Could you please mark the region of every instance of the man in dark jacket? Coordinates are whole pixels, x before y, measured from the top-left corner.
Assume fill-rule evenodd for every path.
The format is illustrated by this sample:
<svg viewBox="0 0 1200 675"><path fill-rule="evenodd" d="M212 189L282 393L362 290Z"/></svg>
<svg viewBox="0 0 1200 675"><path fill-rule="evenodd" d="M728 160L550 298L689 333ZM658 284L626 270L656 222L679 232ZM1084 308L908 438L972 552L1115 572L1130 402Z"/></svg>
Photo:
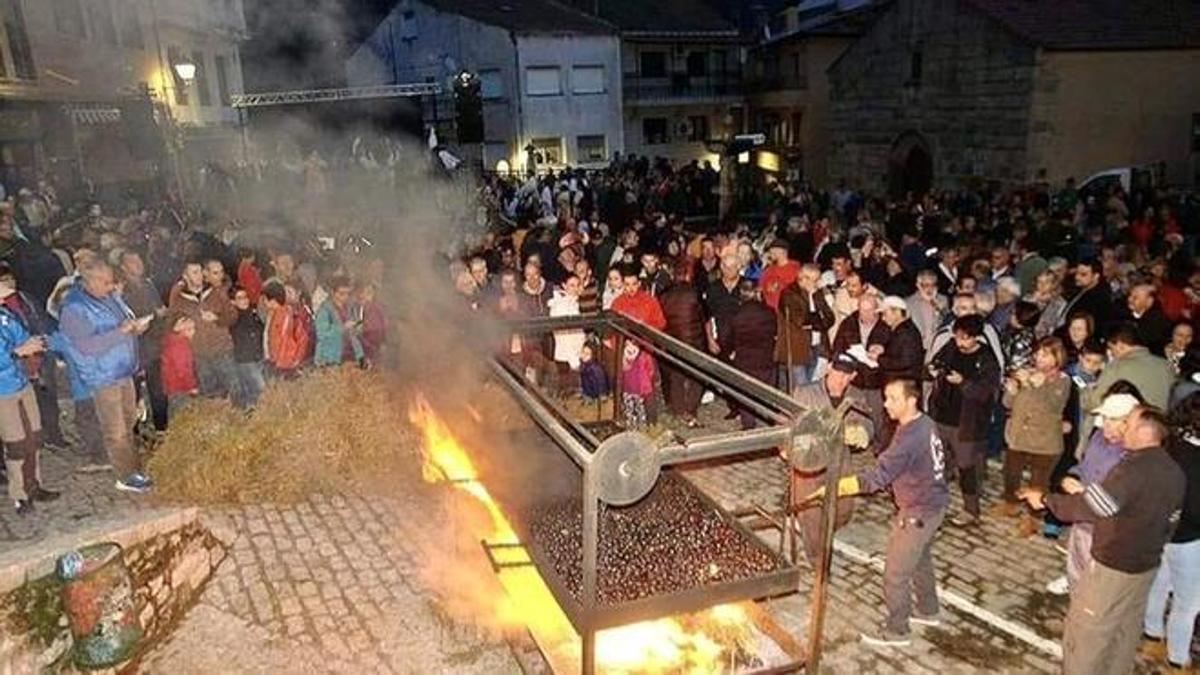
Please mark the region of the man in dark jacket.
<svg viewBox="0 0 1200 675"><path fill-rule="evenodd" d="M1142 629L1148 593L1161 561L1162 552L1172 533L1184 500L1186 479L1180 468L1162 448L1168 434L1167 424L1159 411L1145 407L1136 409L1128 416L1122 445L1127 453L1100 483L1092 483L1076 493L1044 495L1040 490L1028 489L1020 495L1035 509L1046 507L1064 522L1093 522L1092 562L1072 593L1063 638L1063 672L1070 675L1127 673L1133 668Z"/></svg>
<svg viewBox="0 0 1200 675"><path fill-rule="evenodd" d="M143 260L136 251L126 250L120 257L119 272L123 282L123 297L131 310L138 317L153 315L159 319L166 313L161 294L147 274ZM151 322L149 329L139 339L139 352L154 425L159 431L165 431L167 426L167 397L163 391L160 364L160 346L166 330L166 321L156 320Z"/></svg>
<svg viewBox="0 0 1200 675"><path fill-rule="evenodd" d="M888 326L879 319L878 300L876 294L864 293L858 300L858 309L852 313L840 324L832 346L832 352L836 354L853 353L865 355L872 347L885 345L889 335ZM859 359L858 373L852 387L859 392L868 403L871 410L872 420L877 431L885 428L885 417L882 399L882 389L883 383L882 372L877 363L871 364ZM883 446L873 442L878 448Z"/></svg>
<svg viewBox="0 0 1200 675"><path fill-rule="evenodd" d="M1170 339L1173 326L1165 316L1155 296L1156 291L1152 283L1138 283L1130 289L1125 308L1117 313L1117 321L1121 323L1129 323L1133 325L1142 343L1153 354L1164 357L1164 347Z"/></svg>
<svg viewBox="0 0 1200 675"><path fill-rule="evenodd" d="M1078 292L1068 303L1062 315L1066 317L1076 312L1085 312L1093 318L1096 334L1103 337L1107 335L1111 318L1112 298L1109 285L1104 280L1102 263L1097 258L1078 263L1075 269L1075 281Z"/></svg>
<svg viewBox="0 0 1200 675"><path fill-rule="evenodd" d="M776 324L774 312L763 302L755 283L749 280L742 280L738 286L742 303L730 322L730 351L733 365L743 372L769 384L774 381L775 368L774 359L774 344ZM753 428L756 424L756 417L748 411L741 409L740 414L743 429Z"/></svg>
<svg viewBox="0 0 1200 675"><path fill-rule="evenodd" d="M888 296L881 301L880 309L881 319L889 328L887 340L883 347L873 346L868 348L877 358L884 382L899 379L911 379L919 382L922 377L925 353L922 339L918 328L908 317L908 306L903 298L896 296Z"/></svg>
<svg viewBox="0 0 1200 675"><path fill-rule="evenodd" d="M665 333L699 350L705 350L704 308L688 274L683 274L658 298L666 321ZM662 375L664 382L664 399L669 411L690 426L695 426L703 388L700 382L676 368L664 364Z"/></svg>
<svg viewBox="0 0 1200 675"><path fill-rule="evenodd" d="M953 325L953 339L934 356L928 367L928 374L933 383L929 401L929 415L938 425L939 434L954 462L963 496L964 513L952 519L951 524L965 526L976 523L980 514L981 467L985 459L987 430L997 392L998 366L984 343L983 331L984 319L976 315L967 315L956 319Z"/></svg>

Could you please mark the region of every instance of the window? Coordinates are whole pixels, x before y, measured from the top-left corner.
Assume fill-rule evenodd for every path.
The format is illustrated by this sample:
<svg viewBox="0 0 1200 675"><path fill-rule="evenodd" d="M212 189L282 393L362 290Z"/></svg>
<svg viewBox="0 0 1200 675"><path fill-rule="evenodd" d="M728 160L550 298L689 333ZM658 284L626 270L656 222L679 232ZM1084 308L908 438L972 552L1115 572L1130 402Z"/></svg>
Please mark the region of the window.
<svg viewBox="0 0 1200 675"><path fill-rule="evenodd" d="M577 137L578 155L578 163L598 163L605 162L607 159L606 139L604 135L582 135Z"/></svg>
<svg viewBox="0 0 1200 675"><path fill-rule="evenodd" d="M174 93L175 104L181 106L185 106L189 105L188 84L179 76L174 65L182 61L182 54L178 47L168 47L168 62L167 67L170 72Z"/></svg>
<svg viewBox="0 0 1200 675"><path fill-rule="evenodd" d="M640 53L640 76L647 78L661 78L667 76L666 53L658 51L647 51Z"/></svg>
<svg viewBox="0 0 1200 675"><path fill-rule="evenodd" d="M402 40L415 40L418 35L418 27L415 10L407 9L401 13L401 19L400 34Z"/></svg>
<svg viewBox="0 0 1200 675"><path fill-rule="evenodd" d="M790 126L791 136L791 144L795 146L801 144L801 136L803 120L803 113L792 113L791 116Z"/></svg>
<svg viewBox="0 0 1200 675"><path fill-rule="evenodd" d="M118 45L116 27L114 23L113 9L110 0L89 0L85 3L88 13L88 19L91 26L91 33L94 40L108 44Z"/></svg>
<svg viewBox="0 0 1200 675"><path fill-rule="evenodd" d="M120 7L120 17L119 22L121 43L127 47L138 49L144 49L145 45L141 21L136 4L133 0L126 0Z"/></svg>
<svg viewBox="0 0 1200 675"><path fill-rule="evenodd" d="M923 68L923 53L920 47L913 50L910 59L910 74L908 84L913 87L920 87Z"/></svg>
<svg viewBox="0 0 1200 675"><path fill-rule="evenodd" d="M229 60L224 55L218 55L214 58L216 71L219 100L222 106L231 106Z"/></svg>
<svg viewBox="0 0 1200 675"><path fill-rule="evenodd" d="M1191 146L1193 152L1200 152L1200 113L1193 113L1192 118L1192 142Z"/></svg>
<svg viewBox="0 0 1200 675"><path fill-rule="evenodd" d="M0 36L0 77L32 80L37 78L22 11L18 0L3 0L0 4L0 17L2 21Z"/></svg>
<svg viewBox="0 0 1200 675"><path fill-rule="evenodd" d="M561 138L556 137L554 138L545 138L533 139L531 143L535 148L534 153L538 166L549 165L560 165L564 164L563 157L562 142Z"/></svg>
<svg viewBox="0 0 1200 675"><path fill-rule="evenodd" d="M81 38L86 37L86 32L83 12L79 0L53 0L53 12L56 29L62 33Z"/></svg>
<svg viewBox="0 0 1200 675"><path fill-rule="evenodd" d="M687 59L687 73L689 77L705 77L708 73L708 69L707 52L699 51L693 51L688 54Z"/></svg>
<svg viewBox="0 0 1200 675"><path fill-rule="evenodd" d="M574 66L572 70L572 92L576 94L600 94L605 93L605 68L601 65L587 65L585 66Z"/></svg>
<svg viewBox="0 0 1200 675"><path fill-rule="evenodd" d="M709 134L707 116L688 116L688 125L689 132L687 136L687 140L693 142L703 142L708 140Z"/></svg>
<svg viewBox="0 0 1200 675"><path fill-rule="evenodd" d="M526 72L526 93L530 96L554 96L561 95L560 69L556 66L547 67L527 67Z"/></svg>
<svg viewBox="0 0 1200 675"><path fill-rule="evenodd" d="M644 144L649 145L664 144L668 142L668 124L666 118L656 117L643 118L642 130L643 140Z"/></svg>
<svg viewBox="0 0 1200 675"><path fill-rule="evenodd" d="M480 92L482 100L493 100L502 99L504 95L504 88L500 70L495 69L479 70L480 86Z"/></svg>
<svg viewBox="0 0 1200 675"><path fill-rule="evenodd" d="M194 81L198 94L199 104L206 107L212 105L211 90L207 77L207 71L203 52L196 51L192 53L192 61L196 67Z"/></svg>

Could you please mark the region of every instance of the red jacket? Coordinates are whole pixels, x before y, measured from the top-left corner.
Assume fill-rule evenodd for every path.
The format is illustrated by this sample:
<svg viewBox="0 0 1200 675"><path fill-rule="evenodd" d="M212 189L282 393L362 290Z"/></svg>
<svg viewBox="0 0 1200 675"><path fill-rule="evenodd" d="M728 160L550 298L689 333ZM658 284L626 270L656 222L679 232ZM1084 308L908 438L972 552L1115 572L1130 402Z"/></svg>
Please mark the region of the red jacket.
<svg viewBox="0 0 1200 675"><path fill-rule="evenodd" d="M666 320L658 300L644 290L640 290L633 294L624 293L615 298L611 307L612 311L616 312L661 331L666 327Z"/></svg>
<svg viewBox="0 0 1200 675"><path fill-rule="evenodd" d="M760 280L760 285L764 303L773 310L777 309L780 296L785 288L798 279L801 267L798 262L790 260L785 264L781 265L771 264L763 270Z"/></svg>
<svg viewBox="0 0 1200 675"><path fill-rule="evenodd" d="M189 339L176 332L169 332L163 338L160 358L162 382L164 392L168 397L176 395L194 392L199 388L195 373L193 355Z"/></svg>
<svg viewBox="0 0 1200 675"><path fill-rule="evenodd" d="M249 261L242 261L237 268L237 285L246 291L252 306L257 304L262 290L263 282L260 274L257 268Z"/></svg>
<svg viewBox="0 0 1200 675"><path fill-rule="evenodd" d="M298 305L287 304L270 311L266 326L266 359L276 368L282 370L292 370L300 366L307 358L313 341L311 335L312 320L306 309Z"/></svg>

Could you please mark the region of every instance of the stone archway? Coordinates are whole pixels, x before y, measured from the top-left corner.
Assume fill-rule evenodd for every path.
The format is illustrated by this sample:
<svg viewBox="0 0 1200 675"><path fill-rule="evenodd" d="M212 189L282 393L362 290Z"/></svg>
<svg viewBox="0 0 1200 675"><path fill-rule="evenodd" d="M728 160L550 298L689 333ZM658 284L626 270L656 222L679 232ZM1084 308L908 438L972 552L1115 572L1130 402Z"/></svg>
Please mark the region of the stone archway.
<svg viewBox="0 0 1200 675"><path fill-rule="evenodd" d="M900 135L893 144L889 155L888 176L889 191L894 196L901 196L909 192L916 194L928 193L933 183L933 159L929 144L923 135L914 131L909 131Z"/></svg>

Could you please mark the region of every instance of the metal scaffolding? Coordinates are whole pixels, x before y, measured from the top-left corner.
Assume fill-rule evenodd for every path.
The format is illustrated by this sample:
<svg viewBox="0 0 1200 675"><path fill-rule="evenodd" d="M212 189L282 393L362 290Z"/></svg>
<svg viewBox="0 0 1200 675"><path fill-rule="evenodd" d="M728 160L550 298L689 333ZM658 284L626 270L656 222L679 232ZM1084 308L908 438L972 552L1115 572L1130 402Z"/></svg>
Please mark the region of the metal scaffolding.
<svg viewBox="0 0 1200 675"><path fill-rule="evenodd" d="M437 83L411 83L403 84L340 88L285 91L242 94L231 96L231 107L240 109L292 104L383 98L409 97L441 94L443 88Z"/></svg>

